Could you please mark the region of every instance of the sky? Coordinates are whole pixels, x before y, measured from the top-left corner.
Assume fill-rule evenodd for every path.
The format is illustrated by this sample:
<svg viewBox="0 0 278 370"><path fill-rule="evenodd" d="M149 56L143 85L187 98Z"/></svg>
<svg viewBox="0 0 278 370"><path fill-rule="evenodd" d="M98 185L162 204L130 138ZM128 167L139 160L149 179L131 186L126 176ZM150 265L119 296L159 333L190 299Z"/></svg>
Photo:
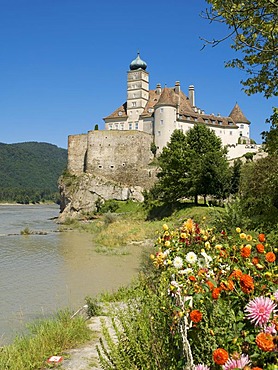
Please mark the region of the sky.
<svg viewBox="0 0 278 370"><path fill-rule="evenodd" d="M126 101L127 72L131 61L136 58L138 49L142 59L147 63L150 81L150 89L154 89L157 83L170 87L180 80L182 90L188 96L188 85L195 85L196 105L206 112L228 116L237 101L245 115L251 122L251 136L257 143L261 142L261 132L270 128L264 121L271 115L273 106L277 106L277 98L266 99L260 93L248 97L242 90L240 80L247 78L244 72L226 67L224 62L238 56L230 47L231 41L227 40L216 47L207 46L202 49L204 43L203 39L216 39L226 35L227 29L225 25L211 24L199 14L209 6L205 0L143 0L137 1L115 0L0 0L0 143L14 143L30 141L47 142L62 148L67 148L68 135L86 133L98 124L100 129L104 128L104 118Z"/></svg>

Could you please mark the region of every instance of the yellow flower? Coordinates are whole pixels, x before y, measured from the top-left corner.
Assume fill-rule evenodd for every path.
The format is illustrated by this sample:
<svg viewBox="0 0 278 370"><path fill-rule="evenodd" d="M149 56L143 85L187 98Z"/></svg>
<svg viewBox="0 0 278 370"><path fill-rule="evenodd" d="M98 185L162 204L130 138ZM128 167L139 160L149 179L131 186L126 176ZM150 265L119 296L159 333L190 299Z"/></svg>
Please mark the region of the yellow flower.
<svg viewBox="0 0 278 370"><path fill-rule="evenodd" d="M152 260L155 258L154 254L151 254L150 257Z"/></svg>
<svg viewBox="0 0 278 370"><path fill-rule="evenodd" d="M246 234L244 233L240 233L240 238L242 239L246 239Z"/></svg>
<svg viewBox="0 0 278 370"><path fill-rule="evenodd" d="M167 224L163 224L163 230L165 231L169 229L168 225Z"/></svg>
<svg viewBox="0 0 278 370"><path fill-rule="evenodd" d="M168 231L165 231L164 234L165 236L169 236L170 235Z"/></svg>
<svg viewBox="0 0 278 370"><path fill-rule="evenodd" d="M221 250L222 249L222 245L221 244L217 244L216 246L215 244L215 249Z"/></svg>
<svg viewBox="0 0 278 370"><path fill-rule="evenodd" d="M181 238L184 239L186 238L186 233L183 233L183 231L180 235Z"/></svg>
<svg viewBox="0 0 278 370"><path fill-rule="evenodd" d="M249 244L248 243L245 247L251 250L252 248L253 247Z"/></svg>
<svg viewBox="0 0 278 370"><path fill-rule="evenodd" d="M251 235L248 234L246 237L247 242L248 241L252 241L252 239L253 239Z"/></svg>
<svg viewBox="0 0 278 370"><path fill-rule="evenodd" d="M205 236L204 234L203 239L205 242L208 238L208 236L206 235Z"/></svg>
<svg viewBox="0 0 278 370"><path fill-rule="evenodd" d="M208 249L210 249L210 244L207 240L207 242L205 242L205 247Z"/></svg>
<svg viewBox="0 0 278 370"><path fill-rule="evenodd" d="M237 233L241 233L241 229L238 227L237 226L236 231Z"/></svg>
<svg viewBox="0 0 278 370"><path fill-rule="evenodd" d="M170 246L170 241L166 240L168 241L165 241L165 246L168 247Z"/></svg>

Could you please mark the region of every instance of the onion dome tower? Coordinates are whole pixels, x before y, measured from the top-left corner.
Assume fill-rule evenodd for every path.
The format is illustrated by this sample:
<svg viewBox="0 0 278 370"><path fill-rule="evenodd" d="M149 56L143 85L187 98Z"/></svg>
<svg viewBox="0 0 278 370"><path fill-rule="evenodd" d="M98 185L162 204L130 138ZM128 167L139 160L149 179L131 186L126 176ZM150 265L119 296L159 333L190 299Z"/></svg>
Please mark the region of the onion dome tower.
<svg viewBox="0 0 278 370"><path fill-rule="evenodd" d="M136 70L141 69L146 70L147 66L146 62L144 61L140 58L140 54L138 50L136 59L133 60L130 64L130 70Z"/></svg>
<svg viewBox="0 0 278 370"><path fill-rule="evenodd" d="M140 116L143 112L149 98L149 75L147 71L146 72L147 64L140 57L139 51L136 58L130 64L130 69L127 74L127 107L128 125L129 129L143 130L143 122L140 118Z"/></svg>

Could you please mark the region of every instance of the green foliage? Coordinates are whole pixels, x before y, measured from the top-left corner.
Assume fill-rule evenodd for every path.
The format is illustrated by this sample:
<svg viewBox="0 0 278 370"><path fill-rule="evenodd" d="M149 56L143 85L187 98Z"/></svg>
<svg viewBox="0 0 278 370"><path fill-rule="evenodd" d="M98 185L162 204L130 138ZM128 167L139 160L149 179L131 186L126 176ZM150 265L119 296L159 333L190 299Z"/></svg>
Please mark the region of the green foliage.
<svg viewBox="0 0 278 370"><path fill-rule="evenodd" d="M231 194L235 194L237 193L239 189L240 177L242 162L240 159L236 159L233 164L232 168L231 169L232 173L231 178Z"/></svg>
<svg viewBox="0 0 278 370"><path fill-rule="evenodd" d="M230 182L230 173L227 160L225 156L225 150L222 148L221 141L211 130L204 125L197 124L185 134L179 130L175 130L172 135L169 143L163 149L161 154L158 158L158 163L161 170L158 175L159 181L151 190L149 200L160 199L163 203L170 204L176 203L180 199L193 196L197 204L198 195L204 196L205 202L208 195L223 198L229 194Z"/></svg>
<svg viewBox="0 0 278 370"><path fill-rule="evenodd" d="M278 175L277 171L278 161L278 156L269 156L254 162L246 163L242 169L242 174L240 186L240 196L241 206L244 211L245 216L251 220L250 226L254 228L257 227L262 227L269 231L273 226L277 225L278 209Z"/></svg>
<svg viewBox="0 0 278 370"><path fill-rule="evenodd" d="M278 154L278 108L273 108L273 113L272 115L266 122L271 124L270 130L262 132L262 137L264 141L265 147L265 151L269 154L271 155Z"/></svg>
<svg viewBox="0 0 278 370"><path fill-rule="evenodd" d="M225 23L228 27L228 34L220 40L205 41L214 46L230 37L232 41L231 48L240 52L241 58L236 58L226 63L226 66L239 68L245 71L250 77L241 82L245 88L245 92L249 95L259 92L263 92L266 98L278 95L278 30L277 26L278 22L277 2L273 0L242 1L240 0L206 0L212 6L206 10L205 17L213 22Z"/></svg>
<svg viewBox="0 0 278 370"><path fill-rule="evenodd" d="M247 161L252 161L255 154L256 153L248 152L244 154L243 157L246 158Z"/></svg>
<svg viewBox="0 0 278 370"><path fill-rule="evenodd" d="M100 203L99 201L98 205L99 213L103 213L102 214L110 212L111 213L112 213L116 212L119 207L118 202L116 200L110 199L112 200L108 200L103 203Z"/></svg>
<svg viewBox="0 0 278 370"><path fill-rule="evenodd" d="M126 304L124 308L113 313L112 324L114 335L104 323L103 330L105 341L101 341L101 345L98 349L102 368L106 370L142 369L151 369L156 370L163 369L178 370L184 368L184 358L182 352L181 339L171 334L169 329L171 320L166 309L168 302L167 297L164 293L165 289L165 284L161 281L157 281L155 291L149 281L142 277L139 282L136 289L136 297L134 297Z"/></svg>
<svg viewBox="0 0 278 370"><path fill-rule="evenodd" d="M56 355L60 355L67 349L73 348L79 344L84 342L90 338L90 332L84 320L80 316L70 320L71 313L67 312L59 312L56 317L46 320L41 321L28 325L29 331L29 335L16 338L12 344L1 348L0 355L0 368L4 370L33 370L42 369L47 366L46 361L50 356Z"/></svg>
<svg viewBox="0 0 278 370"><path fill-rule="evenodd" d="M89 318L100 315L102 312L102 310L98 300L95 298L93 298L88 296L84 298L87 306L87 314Z"/></svg>
<svg viewBox="0 0 278 370"><path fill-rule="evenodd" d="M57 201L59 198L57 183L59 177L62 173L66 166L67 160L67 151L54 145L45 143L29 142L24 143L12 144L6 144L0 143L0 201L11 201L25 204L41 202L46 200Z"/></svg>

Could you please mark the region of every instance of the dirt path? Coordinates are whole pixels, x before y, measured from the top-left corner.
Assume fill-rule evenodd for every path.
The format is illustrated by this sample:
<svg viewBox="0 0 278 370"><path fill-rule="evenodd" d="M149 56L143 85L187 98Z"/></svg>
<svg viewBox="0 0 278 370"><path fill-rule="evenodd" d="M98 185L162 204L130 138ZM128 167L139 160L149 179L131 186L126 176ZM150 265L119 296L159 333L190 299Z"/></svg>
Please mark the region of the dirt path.
<svg viewBox="0 0 278 370"><path fill-rule="evenodd" d="M67 352L69 358L64 360L61 369L66 370L101 370L101 368L98 359L98 355L96 347L99 343L99 339L101 335L101 321L103 320L107 321L107 316L97 316L99 317L94 317L90 319L89 328L93 331L93 336L92 340L81 347L77 349L73 349Z"/></svg>

